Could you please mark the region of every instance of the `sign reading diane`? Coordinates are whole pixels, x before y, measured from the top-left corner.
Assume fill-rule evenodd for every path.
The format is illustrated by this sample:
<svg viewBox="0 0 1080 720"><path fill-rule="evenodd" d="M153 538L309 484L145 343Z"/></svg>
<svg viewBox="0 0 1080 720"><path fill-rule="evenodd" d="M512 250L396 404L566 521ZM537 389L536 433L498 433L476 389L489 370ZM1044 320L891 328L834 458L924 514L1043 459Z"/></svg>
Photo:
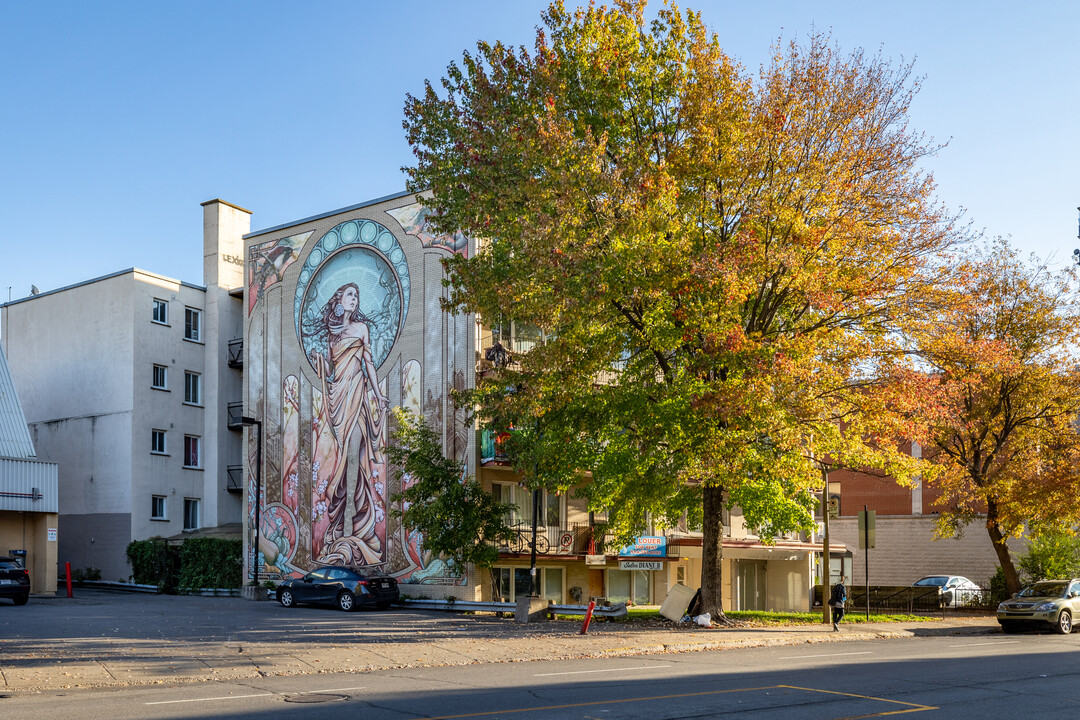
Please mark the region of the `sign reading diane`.
<svg viewBox="0 0 1080 720"><path fill-rule="evenodd" d="M666 537L660 536L639 536L633 545L623 547L619 553L619 557L663 557L667 555L666 544Z"/></svg>

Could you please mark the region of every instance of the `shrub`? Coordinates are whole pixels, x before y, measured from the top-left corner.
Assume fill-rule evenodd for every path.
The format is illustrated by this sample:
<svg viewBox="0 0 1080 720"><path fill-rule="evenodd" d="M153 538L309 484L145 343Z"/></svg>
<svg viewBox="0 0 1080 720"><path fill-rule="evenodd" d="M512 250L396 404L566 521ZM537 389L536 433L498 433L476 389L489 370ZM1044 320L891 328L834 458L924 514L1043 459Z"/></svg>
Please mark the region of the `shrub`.
<svg viewBox="0 0 1080 720"><path fill-rule="evenodd" d="M162 538L158 537L145 540L133 541L127 546L126 553L132 564L132 579L134 583L140 584L157 585L159 592L174 594L177 589L179 554L176 548L172 547Z"/></svg>
<svg viewBox="0 0 1080 720"><path fill-rule="evenodd" d="M241 587L242 567L242 544L240 540L213 538L192 538L185 541L180 548L178 587L183 590L197 590L201 588L226 588L235 589Z"/></svg>

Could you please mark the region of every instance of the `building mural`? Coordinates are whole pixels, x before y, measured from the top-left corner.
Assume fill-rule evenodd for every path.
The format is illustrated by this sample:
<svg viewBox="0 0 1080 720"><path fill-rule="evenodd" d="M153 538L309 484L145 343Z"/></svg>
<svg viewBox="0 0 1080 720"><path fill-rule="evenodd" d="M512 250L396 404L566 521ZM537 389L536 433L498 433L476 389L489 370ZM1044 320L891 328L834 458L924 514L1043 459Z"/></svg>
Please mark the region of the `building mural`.
<svg viewBox="0 0 1080 720"><path fill-rule="evenodd" d="M420 535L402 526L394 514L394 497L404 488L383 452L391 433L391 408L398 405L423 416L443 433L446 449L470 468L474 439L463 414L453 408L449 392L471 381L473 342L467 318L450 316L440 308L444 293L442 259L452 253L468 254L468 239L461 235L436 236L431 233L423 206L410 193L245 237L248 261L245 348L246 407L262 419L264 442L257 559L260 579L278 581L322 565L372 565L406 583L455 584L465 582L462 573L424 551ZM255 523L255 467L258 455L254 433L248 434L248 528ZM249 548L247 573L253 575L252 552Z"/></svg>

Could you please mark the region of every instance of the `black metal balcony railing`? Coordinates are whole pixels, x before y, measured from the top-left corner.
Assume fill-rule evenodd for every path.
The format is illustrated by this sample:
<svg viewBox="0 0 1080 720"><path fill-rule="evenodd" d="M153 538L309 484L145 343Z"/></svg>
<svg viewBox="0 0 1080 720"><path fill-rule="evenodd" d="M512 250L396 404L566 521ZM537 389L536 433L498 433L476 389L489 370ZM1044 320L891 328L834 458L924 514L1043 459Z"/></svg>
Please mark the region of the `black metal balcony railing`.
<svg viewBox="0 0 1080 720"><path fill-rule="evenodd" d="M227 473L227 491L231 493L242 493L243 489L243 465L230 465L226 467Z"/></svg>
<svg viewBox="0 0 1080 720"><path fill-rule="evenodd" d="M538 526L536 540L538 555L573 554L604 554L609 538L604 527L599 525L575 524L571 526ZM531 524L522 522L512 525L515 535L514 539L499 548L501 552L513 554L531 554L532 532Z"/></svg>
<svg viewBox="0 0 1080 720"><path fill-rule="evenodd" d="M242 420L243 414L243 402L232 402L227 405L228 418L226 423L230 429L241 429L243 426Z"/></svg>
<svg viewBox="0 0 1080 720"><path fill-rule="evenodd" d="M238 338L229 341L227 346L228 358L228 366L234 368L243 368L243 338Z"/></svg>

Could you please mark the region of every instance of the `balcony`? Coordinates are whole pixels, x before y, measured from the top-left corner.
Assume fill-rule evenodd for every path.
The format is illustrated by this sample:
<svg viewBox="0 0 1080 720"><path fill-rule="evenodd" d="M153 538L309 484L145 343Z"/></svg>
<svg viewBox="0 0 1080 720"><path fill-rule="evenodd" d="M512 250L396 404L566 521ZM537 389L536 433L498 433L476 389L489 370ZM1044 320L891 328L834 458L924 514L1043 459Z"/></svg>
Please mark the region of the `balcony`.
<svg viewBox="0 0 1080 720"><path fill-rule="evenodd" d="M227 491L231 493L242 493L243 489L243 465L229 465L227 468Z"/></svg>
<svg viewBox="0 0 1080 720"><path fill-rule="evenodd" d="M243 413L243 402L232 402L227 405L228 418L227 419L227 425L229 429L238 430L242 429L243 425L242 421Z"/></svg>
<svg viewBox="0 0 1080 720"><path fill-rule="evenodd" d="M536 542L538 555L548 556L553 555L569 555L604 554L606 541L608 538L603 525L593 525L575 524L571 526L538 526ZM518 523L511 526L516 535L513 540L499 548L500 553L516 555L531 555L532 529L530 523Z"/></svg>
<svg viewBox="0 0 1080 720"><path fill-rule="evenodd" d="M243 338L238 338L229 341L227 347L228 357L227 361L230 368L243 368Z"/></svg>

